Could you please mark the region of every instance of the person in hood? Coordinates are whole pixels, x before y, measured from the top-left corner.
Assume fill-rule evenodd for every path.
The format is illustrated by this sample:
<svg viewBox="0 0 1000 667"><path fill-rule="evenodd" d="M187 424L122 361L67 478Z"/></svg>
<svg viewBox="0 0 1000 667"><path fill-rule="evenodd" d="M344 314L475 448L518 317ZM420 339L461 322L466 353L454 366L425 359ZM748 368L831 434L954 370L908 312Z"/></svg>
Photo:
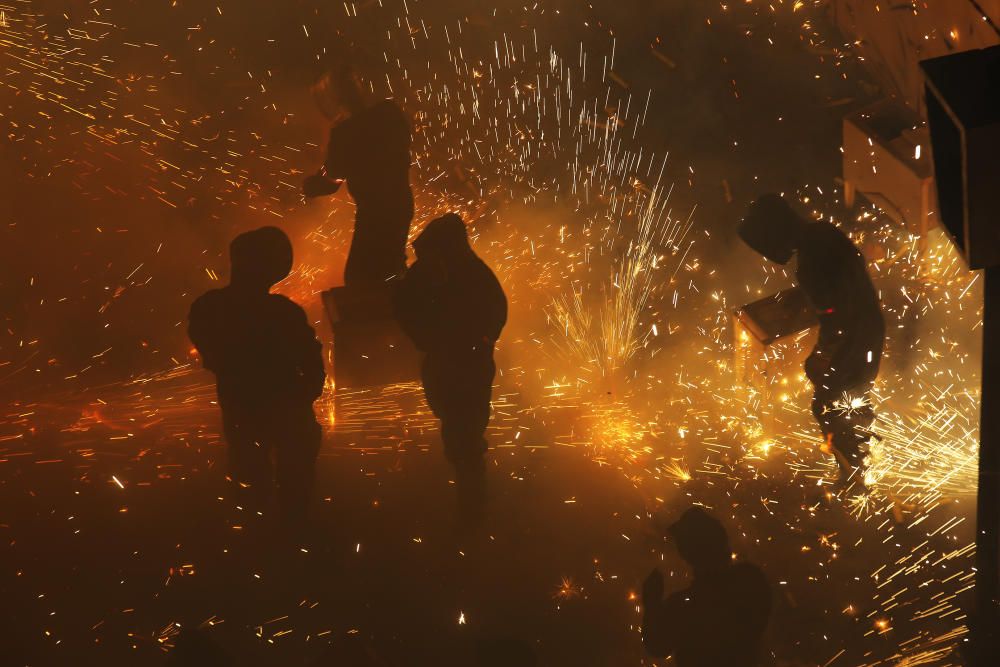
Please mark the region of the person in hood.
<svg viewBox="0 0 1000 667"><path fill-rule="evenodd" d="M507 301L503 290L493 271L477 256L470 245L465 223L458 215L449 214L430 222L413 243L416 259L400 283L395 295L396 317L402 329L425 355L422 370L422 381L428 404L441 423L441 432L446 456L456 469L461 505L473 511L482 489L487 442L484 436L490 418L492 385L495 374L494 347L507 319Z"/></svg>
<svg viewBox="0 0 1000 667"><path fill-rule="evenodd" d="M375 100L361 83L350 65L345 61L336 63L313 85L313 93L320 110L331 123L326 160L319 172L306 178L303 184L303 194L309 198L334 194L345 182L356 205L354 233L345 268L345 286L376 287L402 275L406 268L406 245L414 210L414 204L409 178L411 136L409 123L399 106L389 100Z"/></svg>
<svg viewBox="0 0 1000 667"><path fill-rule="evenodd" d="M674 656L678 667L753 667L759 664L762 638L768 623L772 605L771 588L763 572L753 564L733 561L727 534L721 523L698 506L689 508L668 530L682 559L691 567L693 577L690 586L664 597L664 580L659 570L653 570L644 584L642 595L643 612L642 641L647 652L656 657Z"/></svg>
<svg viewBox="0 0 1000 667"><path fill-rule="evenodd" d="M819 336L817 344L805 363L805 373L814 387L812 410L840 466L842 483L864 483L865 445L872 436L869 430L874 420L874 413L868 395L878 374L885 340L885 324L878 295L867 270L865 259L847 236L833 225L825 222L807 222L797 215L783 198L775 194L766 194L752 203L737 230L742 240L767 259L783 265L796 255L795 279L815 310L819 321Z"/></svg>
<svg viewBox="0 0 1000 667"><path fill-rule="evenodd" d="M305 513L313 483L321 435L312 404L321 395L326 377L319 343L303 309L285 296L270 293L271 287L289 274L292 266L292 246L286 234L276 227L263 227L237 236L230 245L231 277L229 286L207 292L191 305L188 333L206 368L216 376L218 400L222 412L224 436L227 442L230 476L258 502L267 500L276 477L280 512L289 519L300 519ZM272 472L271 456L277 460Z"/></svg>

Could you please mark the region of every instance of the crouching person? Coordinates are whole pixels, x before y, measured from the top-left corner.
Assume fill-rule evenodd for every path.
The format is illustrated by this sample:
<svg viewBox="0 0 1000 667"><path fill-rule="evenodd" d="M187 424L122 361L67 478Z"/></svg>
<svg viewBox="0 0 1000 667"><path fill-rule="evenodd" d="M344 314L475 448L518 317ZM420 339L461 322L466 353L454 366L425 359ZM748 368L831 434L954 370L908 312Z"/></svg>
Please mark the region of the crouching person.
<svg viewBox="0 0 1000 667"><path fill-rule="evenodd" d="M484 457L487 447L485 432L489 422L492 383L495 375L494 347L507 318L507 303L502 287L493 272L475 253L470 245L465 223L458 215L448 214L429 223L413 243L417 257L399 285L395 298L396 315L401 327L425 355L422 371L422 380L428 404L441 422L441 433L446 456L455 467L460 507L464 513L474 515L481 511L484 498L485 470Z"/></svg>
<svg viewBox="0 0 1000 667"><path fill-rule="evenodd" d="M864 257L847 236L833 225L825 222L810 222L800 217L782 197L771 193L754 200L737 230L744 242L769 260L783 265L797 257L795 280L815 309L819 322L819 332L817 344L805 363L805 374L815 388L812 409L827 443L835 454L840 470L838 485L841 489L864 486L867 466L867 444L874 434L870 431L876 415L868 397L877 377L885 341L885 324L878 293L869 274Z"/></svg>
<svg viewBox="0 0 1000 667"><path fill-rule="evenodd" d="M322 433L313 410L313 403L322 393L325 377L320 345L303 309L285 296L270 293L271 287L289 274L292 266L292 246L285 233L275 227L264 227L237 236L230 245L231 277L229 286L207 292L191 305L188 332L206 368L215 374L231 476L258 507L268 500L276 480L282 521L296 523L304 518L313 485L316 461Z"/></svg>

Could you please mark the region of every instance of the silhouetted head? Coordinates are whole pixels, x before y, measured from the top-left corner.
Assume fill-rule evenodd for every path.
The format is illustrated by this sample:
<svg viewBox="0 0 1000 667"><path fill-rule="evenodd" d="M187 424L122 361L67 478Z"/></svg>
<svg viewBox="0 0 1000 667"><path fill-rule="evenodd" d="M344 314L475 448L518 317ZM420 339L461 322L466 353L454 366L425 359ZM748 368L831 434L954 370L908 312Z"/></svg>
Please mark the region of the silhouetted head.
<svg viewBox="0 0 1000 667"><path fill-rule="evenodd" d="M437 261L447 261L471 252L467 229L465 224L461 217L453 213L449 213L430 222L412 243L418 259Z"/></svg>
<svg viewBox="0 0 1000 667"><path fill-rule="evenodd" d="M764 194L750 205L744 218L737 228L738 235L750 247L768 259L779 264L786 264L797 250L802 226L806 223L797 215L783 198L776 194Z"/></svg>
<svg viewBox="0 0 1000 667"><path fill-rule="evenodd" d="M277 227L266 226L239 235L230 244L231 284L241 288L268 291L271 286L288 276L292 267L292 245L286 234Z"/></svg>
<svg viewBox="0 0 1000 667"><path fill-rule="evenodd" d="M333 58L328 67L312 86L312 94L321 113L330 121L338 121L365 108L366 94L359 76L350 61L345 58Z"/></svg>
<svg viewBox="0 0 1000 667"><path fill-rule="evenodd" d="M714 568L723 566L730 562L731 556L728 537L722 524L700 507L694 506L684 512L680 519L672 525L668 529L675 542L681 557L694 568Z"/></svg>

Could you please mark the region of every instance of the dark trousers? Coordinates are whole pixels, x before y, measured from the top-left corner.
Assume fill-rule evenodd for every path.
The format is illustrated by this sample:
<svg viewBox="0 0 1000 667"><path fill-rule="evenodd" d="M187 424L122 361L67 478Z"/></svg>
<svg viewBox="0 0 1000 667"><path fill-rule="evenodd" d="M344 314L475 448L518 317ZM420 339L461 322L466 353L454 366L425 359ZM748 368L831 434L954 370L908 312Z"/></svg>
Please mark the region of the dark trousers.
<svg viewBox="0 0 1000 667"><path fill-rule="evenodd" d="M871 437L870 429L875 419L874 411L867 399L873 384L869 383L862 386L849 389L817 389L814 394L812 405L812 411L827 441L832 447L842 469L849 473L851 469L861 467L866 453L864 446ZM844 407L845 395L851 398L865 398L864 406L856 408Z"/></svg>
<svg viewBox="0 0 1000 667"><path fill-rule="evenodd" d="M344 280L346 286L360 286L383 285L393 277L401 277L406 270L406 246L412 213L382 213L359 216L355 223L355 228L345 268Z"/></svg>
<svg viewBox="0 0 1000 667"><path fill-rule="evenodd" d="M315 479L315 465L322 438L322 431L310 406L277 411L257 410L223 410L224 432L228 447L229 474L255 503L262 504L268 500L276 482L279 508L284 519L299 519L304 517L311 497Z"/></svg>
<svg viewBox="0 0 1000 667"><path fill-rule="evenodd" d="M481 464L487 448L485 433L491 414L490 402L495 366L491 350L464 354L449 354L445 352L434 352L427 355L422 370L422 378L426 399L431 409L441 422L441 433L446 457L457 466Z"/></svg>

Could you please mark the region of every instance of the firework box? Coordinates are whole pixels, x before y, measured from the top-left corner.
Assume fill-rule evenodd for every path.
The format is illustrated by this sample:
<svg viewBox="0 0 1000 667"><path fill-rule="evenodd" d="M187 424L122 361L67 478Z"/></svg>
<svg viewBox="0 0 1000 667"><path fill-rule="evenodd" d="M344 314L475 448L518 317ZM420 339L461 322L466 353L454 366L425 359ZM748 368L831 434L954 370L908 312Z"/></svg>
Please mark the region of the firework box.
<svg viewBox="0 0 1000 667"><path fill-rule="evenodd" d="M365 388L418 380L420 376L420 354L395 320L392 311L391 291L389 287L365 288L339 287L322 292L322 299L333 330L333 361L335 385L339 388Z"/></svg>
<svg viewBox="0 0 1000 667"><path fill-rule="evenodd" d="M734 368L739 385L752 390L770 405L796 393L806 386L803 369L804 362L815 344L818 333L818 317L800 288L790 288L736 309L733 318L735 359Z"/></svg>

